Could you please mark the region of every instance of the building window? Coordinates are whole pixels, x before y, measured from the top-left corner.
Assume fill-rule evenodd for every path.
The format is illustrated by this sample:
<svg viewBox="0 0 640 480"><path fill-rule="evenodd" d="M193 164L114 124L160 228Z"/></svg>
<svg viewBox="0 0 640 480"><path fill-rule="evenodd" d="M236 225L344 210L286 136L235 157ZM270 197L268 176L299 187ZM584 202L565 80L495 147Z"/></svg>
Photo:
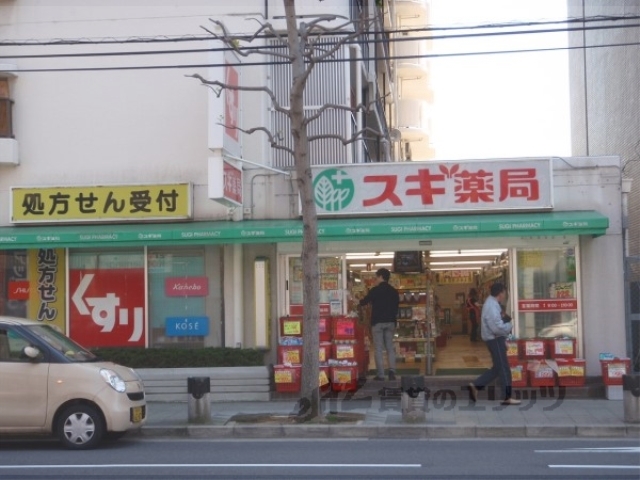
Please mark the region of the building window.
<svg viewBox="0 0 640 480"><path fill-rule="evenodd" d="M0 78L0 138L13 138L12 115L12 110L13 102L10 97L9 84L8 78Z"/></svg>

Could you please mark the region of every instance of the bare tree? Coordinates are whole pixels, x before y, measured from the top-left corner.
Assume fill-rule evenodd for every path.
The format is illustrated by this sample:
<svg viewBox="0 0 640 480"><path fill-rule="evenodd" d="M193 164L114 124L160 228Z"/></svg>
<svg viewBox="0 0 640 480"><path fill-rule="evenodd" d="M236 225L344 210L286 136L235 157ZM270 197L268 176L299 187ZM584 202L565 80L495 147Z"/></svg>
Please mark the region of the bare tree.
<svg viewBox="0 0 640 480"><path fill-rule="evenodd" d="M313 183L308 143L327 138L338 139L345 145L361 139L368 130L379 136L379 132L366 128L355 133L347 138L338 134L328 134L309 136L307 130L310 123L317 120L327 110L368 111L369 105L350 106L334 104L325 104L313 115L305 116L304 93L310 73L318 63L331 58L342 46L358 37L369 28L366 18L354 23L347 19L341 24L330 28L323 26L330 22L341 21L337 16L331 15L317 17L307 22L297 22L295 0L284 0L286 19L286 36L275 30L269 22L261 23L260 28L250 37L235 36L228 32L224 24L217 20L209 20L217 27L216 31L203 27L207 32L243 57L255 54L269 55L290 63L292 70L292 78L288 107L282 107L272 90L267 87L246 87L226 84L219 81L210 81L197 74L190 75L213 89L219 95L225 88L243 91L260 91L269 96L273 109L287 116L289 120L293 139L293 149L280 144L278 136L265 127L244 128L234 127L245 133L250 134L260 131L266 134L272 147L289 152L294 158L297 184L301 198L303 227L302 261L303 273L303 359L300 400L298 406L298 415L301 420L313 418L321 415L319 389L319 274L317 224L317 214L313 191ZM277 39L288 48L286 53L274 48L247 49L241 46L265 35ZM342 34L333 44L320 46L318 41L322 36L338 34Z"/></svg>

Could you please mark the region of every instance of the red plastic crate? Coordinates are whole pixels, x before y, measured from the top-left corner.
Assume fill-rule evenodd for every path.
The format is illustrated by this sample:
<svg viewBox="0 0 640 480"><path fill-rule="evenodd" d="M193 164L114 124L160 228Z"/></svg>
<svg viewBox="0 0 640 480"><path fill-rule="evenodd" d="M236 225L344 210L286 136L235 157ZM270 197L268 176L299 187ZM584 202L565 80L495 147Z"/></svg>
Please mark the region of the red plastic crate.
<svg viewBox="0 0 640 480"><path fill-rule="evenodd" d="M558 368L557 377L559 386L581 386L585 385L586 360L582 359L559 359L557 362Z"/></svg>
<svg viewBox="0 0 640 480"><path fill-rule="evenodd" d="M567 359L576 357L576 339L567 338L569 339L547 339L547 350L549 354L549 358L554 359Z"/></svg>
<svg viewBox="0 0 640 480"><path fill-rule="evenodd" d="M319 373L319 385L320 391L329 391L331 386L330 381L330 367L326 366L320 366Z"/></svg>
<svg viewBox="0 0 640 480"><path fill-rule="evenodd" d="M301 366L294 366L274 365L274 380L277 393L278 392L299 392L301 387Z"/></svg>
<svg viewBox="0 0 640 480"><path fill-rule="evenodd" d="M279 345L278 348L278 363L283 364L302 364L302 345Z"/></svg>
<svg viewBox="0 0 640 480"><path fill-rule="evenodd" d="M519 364L519 346L517 341L513 340L506 340L507 358L510 366L514 366Z"/></svg>
<svg viewBox="0 0 640 480"><path fill-rule="evenodd" d="M353 391L357 390L358 372L356 366L338 367L331 367L331 388L335 391Z"/></svg>
<svg viewBox="0 0 640 480"><path fill-rule="evenodd" d="M518 342L519 348L520 358L524 360L542 360L547 358L546 353L546 339L519 339Z"/></svg>
<svg viewBox="0 0 640 480"><path fill-rule="evenodd" d="M626 374L630 371L631 364L629 358L616 358L612 360L600 360L603 380L604 384L609 386L614 385L622 385L622 376Z"/></svg>
<svg viewBox="0 0 640 480"><path fill-rule="evenodd" d="M361 358L359 345L355 341L348 343L334 343L332 347L332 358L339 360L358 360L360 356Z"/></svg>
<svg viewBox="0 0 640 480"><path fill-rule="evenodd" d="M331 317L319 317L319 342L327 342L331 341Z"/></svg>
<svg viewBox="0 0 640 480"><path fill-rule="evenodd" d="M552 387L556 385L555 373L551 367L544 362L529 362L527 368L529 371L529 383L531 387Z"/></svg>
<svg viewBox="0 0 640 480"><path fill-rule="evenodd" d="M332 336L334 340L347 339L355 339L356 329L355 323L357 319L348 317L334 317L331 323L332 329Z"/></svg>
<svg viewBox="0 0 640 480"><path fill-rule="evenodd" d="M279 324L280 336L291 336L302 337L302 317L291 316L289 317L280 317Z"/></svg>

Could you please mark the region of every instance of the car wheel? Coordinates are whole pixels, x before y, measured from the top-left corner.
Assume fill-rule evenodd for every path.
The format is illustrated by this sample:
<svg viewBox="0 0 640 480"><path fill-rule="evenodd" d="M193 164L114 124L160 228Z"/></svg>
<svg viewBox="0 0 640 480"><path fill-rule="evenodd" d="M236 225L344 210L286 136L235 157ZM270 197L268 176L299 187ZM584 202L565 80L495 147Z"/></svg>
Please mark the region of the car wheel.
<svg viewBox="0 0 640 480"><path fill-rule="evenodd" d="M77 404L66 408L61 414L57 423L55 433L65 447L78 450L94 448L101 440L104 435L105 427L101 416L95 407L87 405Z"/></svg>

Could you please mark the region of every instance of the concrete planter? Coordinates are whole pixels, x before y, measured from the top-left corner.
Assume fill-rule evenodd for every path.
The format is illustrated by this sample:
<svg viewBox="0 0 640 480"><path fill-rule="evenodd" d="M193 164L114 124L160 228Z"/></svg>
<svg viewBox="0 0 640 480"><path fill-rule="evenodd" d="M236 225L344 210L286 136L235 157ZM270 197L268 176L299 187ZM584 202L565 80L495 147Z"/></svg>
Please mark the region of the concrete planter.
<svg viewBox="0 0 640 480"><path fill-rule="evenodd" d="M271 397L271 385L269 369L265 366L258 367L222 367L200 368L151 368L135 369L143 381L148 401L172 402L187 402L188 397L187 388L187 378L192 377L209 377L211 390L210 396L211 402L248 401L269 401Z"/></svg>

